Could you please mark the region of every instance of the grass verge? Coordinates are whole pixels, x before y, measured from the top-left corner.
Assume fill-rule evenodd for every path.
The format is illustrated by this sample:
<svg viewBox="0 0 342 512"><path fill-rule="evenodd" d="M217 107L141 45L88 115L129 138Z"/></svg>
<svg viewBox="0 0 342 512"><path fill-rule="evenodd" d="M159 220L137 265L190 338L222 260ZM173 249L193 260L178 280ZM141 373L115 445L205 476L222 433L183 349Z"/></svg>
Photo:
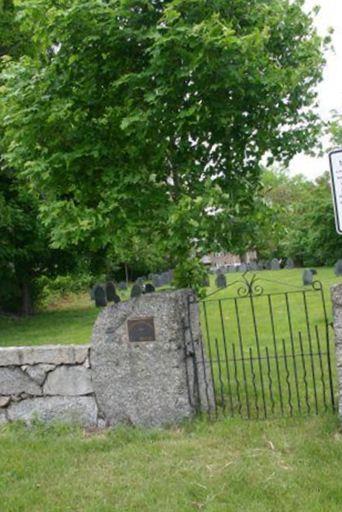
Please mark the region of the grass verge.
<svg viewBox="0 0 342 512"><path fill-rule="evenodd" d="M337 418L329 415L320 417L263 421L224 420L212 423L201 420L165 431L124 428L103 432L88 433L76 428L36 426L30 429L16 423L0 429L0 512L32 511L39 512L131 512L136 511L157 512L187 512L199 510L209 512L291 512L296 509L305 512L336 512L341 510L342 496L342 439Z"/></svg>

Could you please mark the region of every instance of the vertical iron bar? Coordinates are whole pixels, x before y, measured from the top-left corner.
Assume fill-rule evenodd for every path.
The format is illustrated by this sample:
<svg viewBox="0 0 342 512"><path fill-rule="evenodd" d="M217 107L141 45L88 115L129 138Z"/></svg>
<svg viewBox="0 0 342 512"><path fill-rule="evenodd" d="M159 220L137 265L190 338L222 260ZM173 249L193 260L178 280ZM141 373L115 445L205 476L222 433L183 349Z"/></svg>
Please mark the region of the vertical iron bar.
<svg viewBox="0 0 342 512"><path fill-rule="evenodd" d="M240 383L238 377L237 364L236 355L235 344L233 343L232 345L233 355L234 373L236 385L237 394L238 406L238 410L241 417L242 415L242 406L240 394Z"/></svg>
<svg viewBox="0 0 342 512"><path fill-rule="evenodd" d="M249 351L250 364L251 370L252 382L254 391L255 401L255 406L256 410L257 418L259 418L259 412L258 397L256 383L256 377L254 369L253 358L253 354L252 349L250 346Z"/></svg>
<svg viewBox="0 0 342 512"><path fill-rule="evenodd" d="M240 318L237 301L237 298L234 299L238 331L238 335L240 351L240 355L242 360L242 367L243 373L244 387L246 400L247 416L249 419L250 417L250 412L249 397L248 390L246 373L245 360L243 348L242 335L240 322Z"/></svg>
<svg viewBox="0 0 342 512"><path fill-rule="evenodd" d="M318 403L316 385L315 372L312 346L311 331L309 321L309 317L307 303L305 290L303 293L303 299L305 312L306 322L307 331L309 346L310 357L311 369L313 384L314 391L315 407L316 414L318 414Z"/></svg>
<svg viewBox="0 0 342 512"><path fill-rule="evenodd" d="M205 388L205 393L207 404L207 408L209 419L211 419L211 402L209 394L209 385L207 375L207 363L204 351L203 340L201 340L200 343L201 354L203 369L203 373ZM202 302L202 307L204 304L204 302Z"/></svg>
<svg viewBox="0 0 342 512"><path fill-rule="evenodd" d="M210 369L211 373L211 377L213 392L214 407L216 416L217 416L217 405L216 398L215 381L213 369L212 355L211 350L211 345L209 333L208 322L206 306L205 302L203 302L205 320L207 335L207 340L209 356Z"/></svg>
<svg viewBox="0 0 342 512"><path fill-rule="evenodd" d="M191 346L191 347L193 354L194 377L194 383L196 387L197 399L197 412L201 410L201 398L200 393L198 373L197 358L196 351L191 324L190 297L188 297L187 300L187 305L188 327L190 336Z"/></svg>
<svg viewBox="0 0 342 512"><path fill-rule="evenodd" d="M312 412L311 411L311 408L309 398L308 387L307 378L307 374L305 360L305 355L303 349L302 334L300 330L299 333L299 342L301 351L301 355L303 372L303 378L305 389L305 399L308 413Z"/></svg>
<svg viewBox="0 0 342 512"><path fill-rule="evenodd" d="M229 363L227 345L226 335L225 330L223 313L222 308L221 300L219 299L218 304L219 302L219 308L221 323L221 327L223 339L224 350L225 358L226 370L228 389L229 400L230 406L230 410L233 417L234 414L234 409L232 395L231 380L230 376Z"/></svg>
<svg viewBox="0 0 342 512"><path fill-rule="evenodd" d="M290 415L293 416L293 408L291 399L292 397L291 386L290 379L290 375L287 360L287 356L285 344L285 340L283 337L282 342L283 352L285 369L286 373L286 380L288 391L288 400L290 411Z"/></svg>
<svg viewBox="0 0 342 512"><path fill-rule="evenodd" d="M267 412L265 396L264 381L263 376L261 355L259 337L258 333L256 317L255 312L254 303L252 295L250 295L250 301L253 320L254 329L256 344L258 359L259 374L260 378L262 397L264 412L264 417L266 418L267 416Z"/></svg>
<svg viewBox="0 0 342 512"><path fill-rule="evenodd" d="M196 410L197 408L197 404L193 404L192 397L190 390L190 382L188 364L188 359L190 355L187 350L187 344L185 335L186 329L186 327L184 319L182 319L183 342L183 346L185 365L186 379L188 391L188 397L190 406L192 407L194 406Z"/></svg>
<svg viewBox="0 0 342 512"><path fill-rule="evenodd" d="M269 387L269 391L271 403L272 404L271 407L272 414L274 414L275 406L275 402L273 392L273 382L271 372L271 368L269 352L268 347L266 347L266 355L267 363L268 375Z"/></svg>
<svg viewBox="0 0 342 512"><path fill-rule="evenodd" d="M328 409L326 397L326 387L325 383L324 370L323 366L321 348L319 334L318 327L319 326L315 325L316 340L317 342L319 361L320 369L322 386L323 396L323 400L325 411L329 410Z"/></svg>
<svg viewBox="0 0 342 512"><path fill-rule="evenodd" d="M224 392L224 388L222 379L221 364L219 349L218 342L217 338L215 336L215 343L217 360L218 368L218 372L220 385L221 399L223 410L227 409L226 408L225 405Z"/></svg>
<svg viewBox="0 0 342 512"><path fill-rule="evenodd" d="M293 360L294 375L295 379L295 384L297 401L298 411L301 412L301 404L299 388L297 369L295 354L294 345L294 341L293 330L290 312L290 308L288 296L288 293L285 293L286 305L288 322L289 328L291 347L292 356Z"/></svg>
<svg viewBox="0 0 342 512"><path fill-rule="evenodd" d="M277 373L278 389L279 393L280 405L282 416L284 413L284 409L282 392L282 388L280 374L279 362L277 346L275 331L274 319L272 303L270 294L268 296L269 310L270 314L272 333L273 341L273 345L275 354L276 368Z"/></svg>

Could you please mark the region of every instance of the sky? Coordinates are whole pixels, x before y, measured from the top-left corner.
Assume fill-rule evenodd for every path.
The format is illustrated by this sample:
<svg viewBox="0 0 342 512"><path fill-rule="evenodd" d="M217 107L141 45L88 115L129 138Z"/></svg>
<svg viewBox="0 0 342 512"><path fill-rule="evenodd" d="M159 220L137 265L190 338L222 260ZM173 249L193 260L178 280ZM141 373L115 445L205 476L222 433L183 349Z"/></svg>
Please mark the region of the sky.
<svg viewBox="0 0 342 512"><path fill-rule="evenodd" d="M327 54L327 64L324 73L324 79L319 88L320 115L325 120L331 119L331 111L335 110L342 114L342 0L306 0L306 9L310 10L314 5L318 5L322 8L316 18L316 25L320 34L325 35L329 26L334 29L333 39L334 51ZM310 179L314 179L325 171L329 169L328 157L327 154L321 158L314 158L300 154L293 159L290 165L290 171L291 175L302 173ZM328 142L326 139L324 142L326 148Z"/></svg>

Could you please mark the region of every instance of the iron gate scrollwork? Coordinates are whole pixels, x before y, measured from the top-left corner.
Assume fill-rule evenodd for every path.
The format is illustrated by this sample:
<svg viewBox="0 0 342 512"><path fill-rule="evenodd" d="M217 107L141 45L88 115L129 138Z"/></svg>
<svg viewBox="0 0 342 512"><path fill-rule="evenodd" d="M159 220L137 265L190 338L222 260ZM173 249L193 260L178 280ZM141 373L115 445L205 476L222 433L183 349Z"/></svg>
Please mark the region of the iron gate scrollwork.
<svg viewBox="0 0 342 512"><path fill-rule="evenodd" d="M205 369L210 374L205 376L206 383L212 386L214 396L207 409L210 416L229 415L250 418L266 418L274 416L290 416L335 410L333 359L334 355L331 345L332 339L323 286L318 280L308 287L279 292L279 282L276 291L272 291L275 282L264 278L265 283L271 286L270 291L265 291L266 286L257 275L245 273L225 289L218 290L199 302L205 351L197 355L194 363L199 373Z"/></svg>

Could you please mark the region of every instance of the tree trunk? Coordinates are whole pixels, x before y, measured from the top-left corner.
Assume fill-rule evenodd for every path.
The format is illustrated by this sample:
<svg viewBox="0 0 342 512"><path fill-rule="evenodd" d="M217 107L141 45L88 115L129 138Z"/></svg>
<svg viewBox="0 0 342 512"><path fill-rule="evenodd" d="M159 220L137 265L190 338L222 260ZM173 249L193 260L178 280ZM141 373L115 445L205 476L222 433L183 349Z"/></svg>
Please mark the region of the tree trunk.
<svg viewBox="0 0 342 512"><path fill-rule="evenodd" d="M128 265L126 262L124 265L125 269L125 274L126 284L128 287L129 281Z"/></svg>
<svg viewBox="0 0 342 512"><path fill-rule="evenodd" d="M33 306L30 285L26 282L24 282L21 289L22 293L22 314L27 315L32 315L33 313Z"/></svg>

